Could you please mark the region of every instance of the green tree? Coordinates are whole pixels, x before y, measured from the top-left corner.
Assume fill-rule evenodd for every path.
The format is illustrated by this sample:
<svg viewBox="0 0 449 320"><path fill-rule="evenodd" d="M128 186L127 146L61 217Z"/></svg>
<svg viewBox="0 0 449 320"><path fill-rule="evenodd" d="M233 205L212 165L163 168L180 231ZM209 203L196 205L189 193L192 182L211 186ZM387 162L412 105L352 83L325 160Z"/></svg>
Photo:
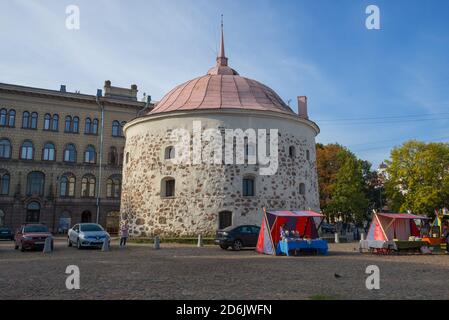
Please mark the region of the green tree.
<svg viewBox="0 0 449 320"><path fill-rule="evenodd" d="M449 206L449 143L427 143L411 140L396 148L391 151L390 160L387 161L387 174L386 189L389 205L393 210L402 212L410 210L417 214L425 214L432 216L435 209Z"/></svg>

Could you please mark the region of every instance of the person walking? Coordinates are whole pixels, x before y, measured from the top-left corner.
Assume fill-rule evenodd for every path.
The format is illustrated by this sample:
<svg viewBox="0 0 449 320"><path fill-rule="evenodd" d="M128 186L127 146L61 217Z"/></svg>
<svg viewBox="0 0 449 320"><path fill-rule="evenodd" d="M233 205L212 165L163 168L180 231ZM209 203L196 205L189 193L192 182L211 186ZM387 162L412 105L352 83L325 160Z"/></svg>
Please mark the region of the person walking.
<svg viewBox="0 0 449 320"><path fill-rule="evenodd" d="M119 232L120 238L120 247L125 247L129 233L129 229L127 221L125 221L122 225Z"/></svg>

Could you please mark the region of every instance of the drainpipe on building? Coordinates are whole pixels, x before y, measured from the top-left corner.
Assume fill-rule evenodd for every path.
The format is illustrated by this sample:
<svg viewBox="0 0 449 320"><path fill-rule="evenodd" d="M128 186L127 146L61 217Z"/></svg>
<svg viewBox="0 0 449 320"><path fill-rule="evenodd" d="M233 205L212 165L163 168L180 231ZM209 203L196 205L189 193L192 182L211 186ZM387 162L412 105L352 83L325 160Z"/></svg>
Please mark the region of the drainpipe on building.
<svg viewBox="0 0 449 320"><path fill-rule="evenodd" d="M104 105L100 102L100 98L102 95L102 90L98 88L96 98L96 102L101 111L100 137L99 163L99 173L97 185L97 191L96 204L97 208L96 217L96 223L99 224L100 206L101 189L102 177L102 169L103 151L104 129Z"/></svg>

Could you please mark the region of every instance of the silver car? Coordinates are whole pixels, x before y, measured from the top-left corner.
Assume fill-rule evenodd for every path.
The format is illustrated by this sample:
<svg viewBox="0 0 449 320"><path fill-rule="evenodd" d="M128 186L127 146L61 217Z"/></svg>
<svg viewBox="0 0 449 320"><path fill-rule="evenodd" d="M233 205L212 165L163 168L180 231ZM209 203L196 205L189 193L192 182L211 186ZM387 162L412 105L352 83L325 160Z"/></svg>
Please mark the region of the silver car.
<svg viewBox="0 0 449 320"><path fill-rule="evenodd" d="M74 245L79 249L83 247L102 247L104 242L107 241L110 245L110 237L109 233L105 231L101 225L93 223L81 223L73 226L68 232L68 237L67 239L69 248Z"/></svg>

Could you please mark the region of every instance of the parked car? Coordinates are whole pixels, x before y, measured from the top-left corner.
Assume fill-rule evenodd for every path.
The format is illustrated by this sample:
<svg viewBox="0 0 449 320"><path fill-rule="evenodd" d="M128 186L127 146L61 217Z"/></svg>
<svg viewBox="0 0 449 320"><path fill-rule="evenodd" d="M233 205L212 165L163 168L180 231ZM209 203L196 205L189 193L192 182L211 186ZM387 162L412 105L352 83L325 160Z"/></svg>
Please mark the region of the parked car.
<svg viewBox="0 0 449 320"><path fill-rule="evenodd" d="M93 223L81 223L73 226L68 232L68 239L67 237L68 246L70 247L74 245L79 249L83 247L102 247L104 242L107 241L110 245L110 237L109 233L105 231L101 225Z"/></svg>
<svg viewBox="0 0 449 320"><path fill-rule="evenodd" d="M326 223L322 223L320 228L323 233L332 233L332 234L336 232L336 230L335 225L330 224Z"/></svg>
<svg viewBox="0 0 449 320"><path fill-rule="evenodd" d="M218 231L217 231L216 235L215 244L219 245L224 251L230 247L234 250L240 250L245 247L256 247L257 243L260 227L252 225L243 225L241 226L231 226Z"/></svg>
<svg viewBox="0 0 449 320"><path fill-rule="evenodd" d="M40 224L27 224L18 229L15 235L15 250L19 249L22 251L36 249L42 250L45 244L46 239L49 237L51 238L51 247L53 251L53 237L47 226Z"/></svg>
<svg viewBox="0 0 449 320"><path fill-rule="evenodd" d="M0 240L10 240L14 241L14 235L13 231L9 228L5 227L0 227Z"/></svg>

